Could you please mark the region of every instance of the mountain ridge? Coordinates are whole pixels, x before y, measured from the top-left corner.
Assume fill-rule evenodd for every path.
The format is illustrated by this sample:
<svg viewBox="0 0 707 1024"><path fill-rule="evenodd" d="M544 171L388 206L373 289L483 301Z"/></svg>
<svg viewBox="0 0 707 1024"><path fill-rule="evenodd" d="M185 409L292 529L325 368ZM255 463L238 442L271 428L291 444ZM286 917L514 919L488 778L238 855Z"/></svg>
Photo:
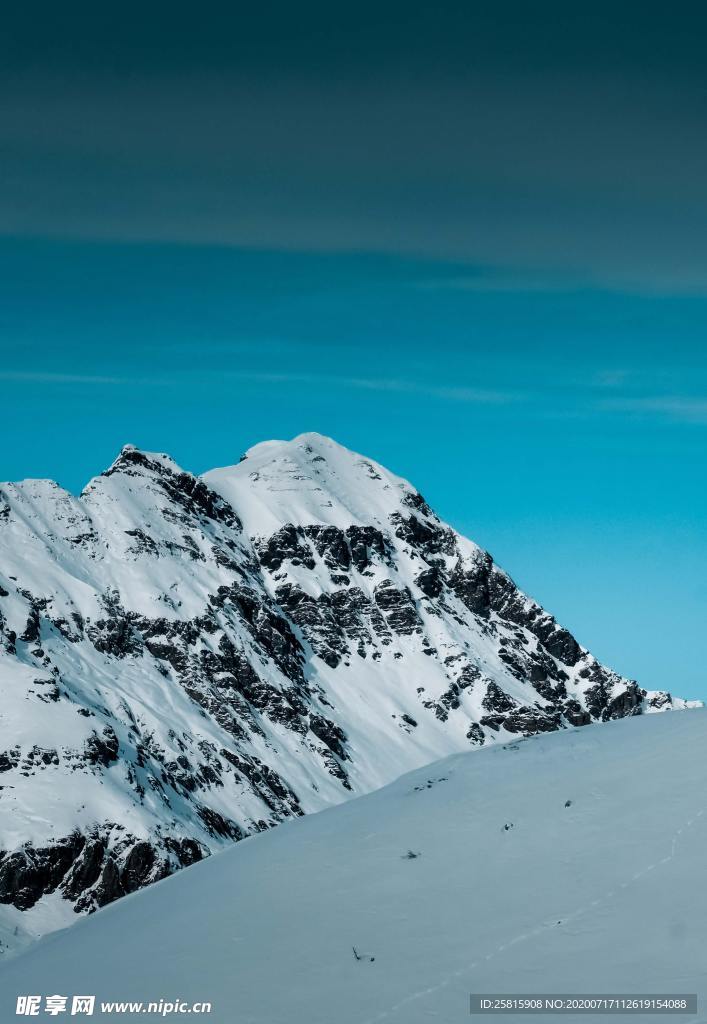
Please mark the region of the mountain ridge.
<svg viewBox="0 0 707 1024"><path fill-rule="evenodd" d="M590 722L686 705L666 692L645 690L601 665L549 614L519 589L489 554L442 522L412 485L381 466L317 434L304 434L289 442L264 442L248 450L240 463L196 477L166 456L125 445L111 466L74 497L49 480L0 485L0 682L3 692L0 788L0 940L9 949L172 872L254 832L376 788L411 769L458 750Z"/></svg>

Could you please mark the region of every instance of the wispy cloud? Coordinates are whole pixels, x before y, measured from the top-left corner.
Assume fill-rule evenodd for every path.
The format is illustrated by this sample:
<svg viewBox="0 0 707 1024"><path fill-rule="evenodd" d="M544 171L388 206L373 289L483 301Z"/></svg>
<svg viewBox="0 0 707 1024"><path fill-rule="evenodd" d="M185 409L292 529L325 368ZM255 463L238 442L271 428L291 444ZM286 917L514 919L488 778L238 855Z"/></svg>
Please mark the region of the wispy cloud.
<svg viewBox="0 0 707 1024"><path fill-rule="evenodd" d="M675 395L669 396L655 396L621 397L603 400L597 403L598 408L609 411L630 413L638 415L656 415L666 417L678 421L702 424L707 424L707 399Z"/></svg>
<svg viewBox="0 0 707 1024"><path fill-rule="evenodd" d="M226 374L230 378L258 383L285 384L309 384L315 386L336 387L372 391L417 395L457 402L485 404L505 404L517 401L525 396L513 392L459 385L443 384L428 384L399 378L373 377L360 377L288 372L275 373L242 371Z"/></svg>
<svg viewBox="0 0 707 1024"><path fill-rule="evenodd" d="M522 396L510 392L462 385L442 384L426 384L406 379L379 377L360 377L340 375L293 372L235 371L230 372L219 369L202 371L195 376L210 378L216 375L220 379L277 385L303 384L320 387L339 388L417 395L457 402L499 404L516 401ZM179 376L172 378L144 378L28 370L24 371L0 371L0 381L23 383L67 384L92 386L101 385L122 386L179 384ZM193 380L195 375L191 373L189 379Z"/></svg>
<svg viewBox="0 0 707 1024"><path fill-rule="evenodd" d="M135 380L110 376L62 373L58 373L43 371L0 371L0 380L33 383L82 384L91 385L102 384L119 385L135 383Z"/></svg>
<svg viewBox="0 0 707 1024"><path fill-rule="evenodd" d="M525 272L497 267L492 270L484 270L477 273L465 273L455 276L443 276L427 278L411 282L411 287L424 291L450 291L484 293L535 293L565 293L588 287L589 280L566 272L561 272L554 275L540 275L531 268Z"/></svg>
<svg viewBox="0 0 707 1024"><path fill-rule="evenodd" d="M625 387L635 376L635 371L624 368L611 368L597 372L592 383L597 387L602 389L613 390L619 389Z"/></svg>
<svg viewBox="0 0 707 1024"><path fill-rule="evenodd" d="M208 369L188 375L190 379L229 381L268 386L304 386L313 388L340 389L425 398L455 403L494 407L520 405L544 418L582 418L605 414L625 414L641 417L656 417L684 423L707 424L707 398L677 394L620 394L632 380L632 370L617 369L598 374L583 393L572 388L550 394L544 389L525 389L505 390L461 384L427 382L396 377L343 375L294 371L230 371ZM0 370L0 381L33 384L128 387L142 385L155 386L183 385L186 378L181 374L168 378L145 378L44 371L22 371Z"/></svg>

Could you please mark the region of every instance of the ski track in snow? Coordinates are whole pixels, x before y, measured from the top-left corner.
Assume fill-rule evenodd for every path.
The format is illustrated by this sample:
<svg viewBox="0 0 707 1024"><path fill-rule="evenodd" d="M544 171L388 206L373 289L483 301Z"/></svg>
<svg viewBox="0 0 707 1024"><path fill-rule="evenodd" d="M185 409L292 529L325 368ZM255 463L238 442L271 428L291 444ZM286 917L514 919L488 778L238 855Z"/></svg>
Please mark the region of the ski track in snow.
<svg viewBox="0 0 707 1024"><path fill-rule="evenodd" d="M374 1024L389 1017L410 1004L418 1000L441 990L457 979L472 972L512 946L525 942L557 927L557 921L542 923L529 931L503 942L492 951L479 957L470 964L447 975L439 983L414 992L387 1009L361 1022L361 1024ZM624 890L654 870L671 862L675 857L680 837L702 817L706 809L702 807L696 814L681 825L672 835L670 853L661 859L648 865L628 879L621 882L598 898L593 900L561 918L562 924L579 919L616 896L620 890ZM694 1024L707 1024L707 1018L694 1019Z"/></svg>

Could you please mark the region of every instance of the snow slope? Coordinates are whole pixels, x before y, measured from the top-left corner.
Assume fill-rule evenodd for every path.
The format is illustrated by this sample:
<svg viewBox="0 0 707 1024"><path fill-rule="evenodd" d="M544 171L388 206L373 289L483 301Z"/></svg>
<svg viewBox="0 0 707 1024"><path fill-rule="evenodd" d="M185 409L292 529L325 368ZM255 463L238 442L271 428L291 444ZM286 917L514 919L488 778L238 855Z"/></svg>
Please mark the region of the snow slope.
<svg viewBox="0 0 707 1024"><path fill-rule="evenodd" d="M471 753L458 754L406 775L379 791L246 840L227 851L82 920L75 928L50 936L0 969L0 1018L10 1020L18 993L95 994L99 1000L211 1001L213 1024L421 1024L467 1020L469 992L698 993L702 1008L693 1022L707 1020L707 888L704 883L704 853L707 837L707 712L702 710L618 721L518 740ZM352 946L376 959L355 961ZM122 1020L153 1019L146 1015L124 1014Z"/></svg>
<svg viewBox="0 0 707 1024"><path fill-rule="evenodd" d="M0 485L0 950L6 951L258 831L382 786L406 771L457 751L545 731L685 705L667 693L649 693L597 662L555 619L519 590L488 554L444 524L408 482L326 438L311 434L256 446L236 465L195 478L163 455L126 446L112 465L75 498L49 480Z"/></svg>

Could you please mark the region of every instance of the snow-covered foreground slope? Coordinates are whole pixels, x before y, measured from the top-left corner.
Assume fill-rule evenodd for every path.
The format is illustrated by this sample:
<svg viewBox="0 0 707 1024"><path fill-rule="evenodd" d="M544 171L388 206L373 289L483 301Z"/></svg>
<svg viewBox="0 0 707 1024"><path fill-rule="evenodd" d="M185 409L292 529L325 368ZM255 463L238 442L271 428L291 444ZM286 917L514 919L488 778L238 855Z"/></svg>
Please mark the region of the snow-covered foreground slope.
<svg viewBox="0 0 707 1024"><path fill-rule="evenodd" d="M136 890L251 833L384 785L406 771L451 753L521 736L683 705L666 693L649 693L597 662L555 619L519 590L488 554L444 524L412 486L382 467L318 435L256 445L239 464L195 478L165 456L125 447L113 465L75 498L49 480L0 485L0 952Z"/></svg>
<svg viewBox="0 0 707 1024"><path fill-rule="evenodd" d="M264 833L81 921L76 927L49 937L0 969L0 1019L10 1019L19 993L95 994L98 1000L211 1001L213 1024L421 1024L467 1020L469 992L698 993L702 1009L695 1020L707 1020L707 888L704 881L707 840L707 712L699 711L637 718L544 735L453 756L404 776L382 790ZM376 960L354 960L352 945ZM151 1019L146 1014L122 1016L125 1020Z"/></svg>

